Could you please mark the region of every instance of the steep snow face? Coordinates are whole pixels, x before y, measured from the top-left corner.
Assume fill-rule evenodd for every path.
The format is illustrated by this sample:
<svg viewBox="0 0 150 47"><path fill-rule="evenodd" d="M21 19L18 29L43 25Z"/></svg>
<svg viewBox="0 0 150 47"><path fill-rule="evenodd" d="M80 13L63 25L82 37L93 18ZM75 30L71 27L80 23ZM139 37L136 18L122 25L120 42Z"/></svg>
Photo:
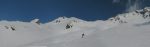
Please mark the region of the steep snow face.
<svg viewBox="0 0 150 47"><path fill-rule="evenodd" d="M132 12L121 14L120 14L105 21L100 20L94 21L86 21L73 17L69 18L65 17L60 17L51 22L43 24L40 24L39 19L32 20L31 22L10 21L0 21L0 47L150 47L150 28L150 8L148 7L146 7L146 8ZM83 33L84 35L84 36L82 35Z"/></svg>

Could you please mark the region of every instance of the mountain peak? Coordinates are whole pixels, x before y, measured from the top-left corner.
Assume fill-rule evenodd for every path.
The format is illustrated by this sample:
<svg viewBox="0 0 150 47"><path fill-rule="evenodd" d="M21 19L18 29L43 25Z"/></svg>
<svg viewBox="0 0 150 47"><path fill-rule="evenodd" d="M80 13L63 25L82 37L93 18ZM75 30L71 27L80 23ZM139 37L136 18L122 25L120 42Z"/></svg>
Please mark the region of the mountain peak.
<svg viewBox="0 0 150 47"><path fill-rule="evenodd" d="M35 19L30 22L33 23L40 24L39 19Z"/></svg>
<svg viewBox="0 0 150 47"><path fill-rule="evenodd" d="M150 7L145 7L144 9L138 10L131 12L120 14L119 14L116 16L109 19L108 20L113 22L116 23L122 23L135 22L139 22L143 20L144 20L144 21L148 19L149 21L150 19Z"/></svg>
<svg viewBox="0 0 150 47"><path fill-rule="evenodd" d="M75 17L59 17L53 21L51 21L55 23L59 23L72 22L77 22L75 23L79 22L84 21Z"/></svg>

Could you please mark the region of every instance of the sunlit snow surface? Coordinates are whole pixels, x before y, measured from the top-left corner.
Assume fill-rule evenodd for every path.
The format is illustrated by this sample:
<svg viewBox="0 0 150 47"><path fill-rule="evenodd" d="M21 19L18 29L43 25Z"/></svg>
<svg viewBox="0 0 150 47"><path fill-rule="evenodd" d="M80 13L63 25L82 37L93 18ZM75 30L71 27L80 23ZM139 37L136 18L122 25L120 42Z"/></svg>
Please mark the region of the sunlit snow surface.
<svg viewBox="0 0 150 47"><path fill-rule="evenodd" d="M61 17L55 20L44 24L40 24L38 23L38 19L36 19L30 22L11 21L0 21L0 47L150 47L150 15L150 11L146 11L146 12L144 15L136 12L132 12L123 14L119 14L118 16L111 18L105 21L100 20L94 21L85 21L77 18L71 17L72 18ZM68 24L72 26L68 29L66 29L66 25ZM149 15L148 17L144 18L142 17L146 15ZM86 35L82 38L81 39L83 33ZM11 30L13 29L10 27L12 27L16 30Z"/></svg>

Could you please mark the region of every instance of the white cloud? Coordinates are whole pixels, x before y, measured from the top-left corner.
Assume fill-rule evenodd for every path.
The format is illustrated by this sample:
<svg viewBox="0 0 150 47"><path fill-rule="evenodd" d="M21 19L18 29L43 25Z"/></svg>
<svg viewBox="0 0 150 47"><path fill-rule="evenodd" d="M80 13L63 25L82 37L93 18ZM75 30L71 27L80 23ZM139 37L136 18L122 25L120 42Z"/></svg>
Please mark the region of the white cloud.
<svg viewBox="0 0 150 47"><path fill-rule="evenodd" d="M136 0L132 2L132 0L128 0L127 4L126 5L126 10L124 11L129 12L134 11L140 9L141 9L141 4L142 6L141 2L142 4L141 0Z"/></svg>

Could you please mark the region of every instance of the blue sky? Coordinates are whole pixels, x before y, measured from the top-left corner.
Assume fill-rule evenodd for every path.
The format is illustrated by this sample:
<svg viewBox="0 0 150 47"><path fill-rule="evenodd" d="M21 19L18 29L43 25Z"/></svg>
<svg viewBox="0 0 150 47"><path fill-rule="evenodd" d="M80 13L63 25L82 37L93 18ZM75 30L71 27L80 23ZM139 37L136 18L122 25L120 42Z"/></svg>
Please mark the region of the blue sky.
<svg viewBox="0 0 150 47"><path fill-rule="evenodd" d="M96 20L100 19L104 20L110 18L108 17L116 16L116 15L125 11L126 7L127 0L115 0L118 1L118 2L113 3L113 0L0 0L0 20L6 20L17 21L15 20L24 21L29 21L36 18L40 19L41 22L46 22L56 19L57 17L64 16L71 17L75 17L85 20ZM141 7L147 6L150 6L150 0L143 0L144 4L145 5Z"/></svg>

